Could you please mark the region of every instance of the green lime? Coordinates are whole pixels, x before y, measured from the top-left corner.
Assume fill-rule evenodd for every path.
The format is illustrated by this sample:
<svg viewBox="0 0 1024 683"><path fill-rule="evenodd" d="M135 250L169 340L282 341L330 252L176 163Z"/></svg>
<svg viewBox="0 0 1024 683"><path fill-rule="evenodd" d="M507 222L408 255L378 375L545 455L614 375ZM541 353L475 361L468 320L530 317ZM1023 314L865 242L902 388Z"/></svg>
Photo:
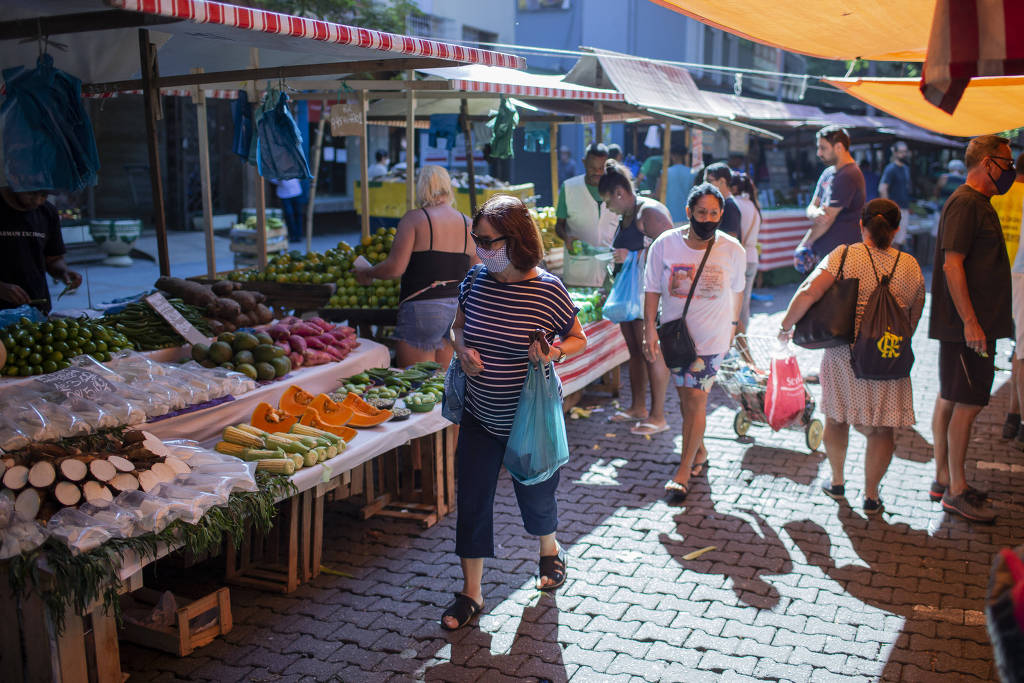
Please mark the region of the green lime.
<svg viewBox="0 0 1024 683"><path fill-rule="evenodd" d="M37 352L33 352L28 356L28 360L29 364L34 365L38 365L42 363L43 359L41 355Z"/></svg>
<svg viewBox="0 0 1024 683"><path fill-rule="evenodd" d="M47 355L47 359L55 363L61 361L64 357L61 352L54 351Z"/></svg>
<svg viewBox="0 0 1024 683"><path fill-rule="evenodd" d="M9 365L4 368L4 374L10 377L14 377L19 375L19 367L15 365Z"/></svg>
<svg viewBox="0 0 1024 683"><path fill-rule="evenodd" d="M31 368L31 374L34 375L38 375L43 374L43 370L41 366L42 365L32 365Z"/></svg>
<svg viewBox="0 0 1024 683"><path fill-rule="evenodd" d="M101 340L94 342L97 353L98 352L108 351L108 344Z"/></svg>
<svg viewBox="0 0 1024 683"><path fill-rule="evenodd" d="M66 354L69 350L69 344L63 341L54 342L53 347L54 350Z"/></svg>
<svg viewBox="0 0 1024 683"><path fill-rule="evenodd" d="M57 371L58 367L57 363L53 360L47 360L42 363L42 368L44 373L51 373Z"/></svg>
<svg viewBox="0 0 1024 683"><path fill-rule="evenodd" d="M18 369L18 374L22 377L28 377L31 373L31 367L27 365L21 365Z"/></svg>
<svg viewBox="0 0 1024 683"><path fill-rule="evenodd" d="M58 340L66 340L68 336L68 332L66 328L62 327L55 330L53 334L54 338Z"/></svg>
<svg viewBox="0 0 1024 683"><path fill-rule="evenodd" d="M83 353L90 354L95 353L96 349L95 343L91 341L86 341L81 345L81 349Z"/></svg>
<svg viewBox="0 0 1024 683"><path fill-rule="evenodd" d="M28 346L18 346L16 354L19 358L24 359L28 358L32 351L32 347Z"/></svg>

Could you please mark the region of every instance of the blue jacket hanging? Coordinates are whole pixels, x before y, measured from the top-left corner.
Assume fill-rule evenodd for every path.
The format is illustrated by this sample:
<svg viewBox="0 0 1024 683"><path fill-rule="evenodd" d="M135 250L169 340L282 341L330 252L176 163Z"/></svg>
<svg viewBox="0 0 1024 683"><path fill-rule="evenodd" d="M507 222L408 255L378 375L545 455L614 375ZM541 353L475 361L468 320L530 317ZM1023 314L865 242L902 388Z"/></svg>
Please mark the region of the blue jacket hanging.
<svg viewBox="0 0 1024 683"><path fill-rule="evenodd" d="M232 102L232 111L234 126L234 131L232 151L244 160L251 163L255 163L255 158L251 156L253 137L253 116L247 93L244 89L238 91L237 99Z"/></svg>
<svg viewBox="0 0 1024 683"><path fill-rule="evenodd" d="M261 176L278 180L311 178L307 161L303 148L301 134L288 106L288 95L270 89L265 98L262 114L256 121L258 170Z"/></svg>
<svg viewBox="0 0 1024 683"><path fill-rule="evenodd" d="M459 125L459 114L432 114L430 118L429 143L431 147L437 147L438 137L446 138L446 145L445 149L450 150L456 146L456 141L457 137L461 132Z"/></svg>
<svg viewBox="0 0 1024 683"><path fill-rule="evenodd" d="M100 165L92 126L81 97L81 80L53 66L53 58L46 53L38 57L36 69L30 69L20 66L3 70L7 93L0 108L0 127L3 139L4 169L9 187L15 192L49 190L73 192L97 183L97 175Z"/></svg>

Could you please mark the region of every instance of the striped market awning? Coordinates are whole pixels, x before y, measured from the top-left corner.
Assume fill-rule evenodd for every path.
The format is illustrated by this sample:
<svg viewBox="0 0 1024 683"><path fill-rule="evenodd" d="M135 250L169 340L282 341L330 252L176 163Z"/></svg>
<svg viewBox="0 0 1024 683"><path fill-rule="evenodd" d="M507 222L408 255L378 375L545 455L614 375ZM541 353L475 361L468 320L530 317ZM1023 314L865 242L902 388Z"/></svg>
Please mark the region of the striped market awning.
<svg viewBox="0 0 1024 683"><path fill-rule="evenodd" d="M533 74L513 69L474 64L462 66L433 69L422 69L422 73L448 80L456 91L490 93L525 98L563 99L620 102L626 101L623 94L615 90L595 88L567 82L557 75Z"/></svg>

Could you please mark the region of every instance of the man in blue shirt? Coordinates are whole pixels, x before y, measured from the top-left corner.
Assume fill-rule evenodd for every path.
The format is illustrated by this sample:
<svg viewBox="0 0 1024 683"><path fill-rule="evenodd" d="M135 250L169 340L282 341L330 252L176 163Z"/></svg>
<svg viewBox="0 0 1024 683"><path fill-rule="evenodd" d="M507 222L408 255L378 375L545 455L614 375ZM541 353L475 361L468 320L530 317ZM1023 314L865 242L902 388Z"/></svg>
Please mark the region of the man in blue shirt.
<svg viewBox="0 0 1024 683"><path fill-rule="evenodd" d="M907 161L909 157L909 149L905 142L899 141L893 145L891 161L885 168L878 186L879 197L891 199L900 207L902 215L905 216L910 204L911 184L910 171ZM901 223L900 228L892 242L897 246L901 245L906 234L905 225Z"/></svg>
<svg viewBox="0 0 1024 683"><path fill-rule="evenodd" d="M689 164L689 157L686 147L681 145L674 145L671 150L671 164L666 173L667 188L666 186L665 204L671 214L674 223L687 221L685 210L688 196L693 184L695 175Z"/></svg>

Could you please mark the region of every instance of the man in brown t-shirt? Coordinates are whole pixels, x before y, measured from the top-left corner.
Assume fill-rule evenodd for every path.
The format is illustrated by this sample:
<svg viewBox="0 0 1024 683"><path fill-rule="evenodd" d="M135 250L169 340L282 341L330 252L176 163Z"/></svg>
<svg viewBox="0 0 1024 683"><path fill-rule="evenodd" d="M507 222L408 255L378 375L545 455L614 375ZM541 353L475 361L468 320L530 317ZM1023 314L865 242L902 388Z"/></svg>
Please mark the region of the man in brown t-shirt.
<svg viewBox="0 0 1024 683"><path fill-rule="evenodd" d="M990 522L995 519L986 495L966 483L966 453L975 417L988 402L994 375L995 340L1012 336L1010 266L997 213L990 204L990 197L1006 192L1016 176L1007 139L990 135L971 139L966 152L967 179L946 201L940 218L933 277L929 336L940 341L939 369L940 393L936 400L932 423L936 472L930 494L933 500L941 500L945 510L974 521Z"/></svg>

